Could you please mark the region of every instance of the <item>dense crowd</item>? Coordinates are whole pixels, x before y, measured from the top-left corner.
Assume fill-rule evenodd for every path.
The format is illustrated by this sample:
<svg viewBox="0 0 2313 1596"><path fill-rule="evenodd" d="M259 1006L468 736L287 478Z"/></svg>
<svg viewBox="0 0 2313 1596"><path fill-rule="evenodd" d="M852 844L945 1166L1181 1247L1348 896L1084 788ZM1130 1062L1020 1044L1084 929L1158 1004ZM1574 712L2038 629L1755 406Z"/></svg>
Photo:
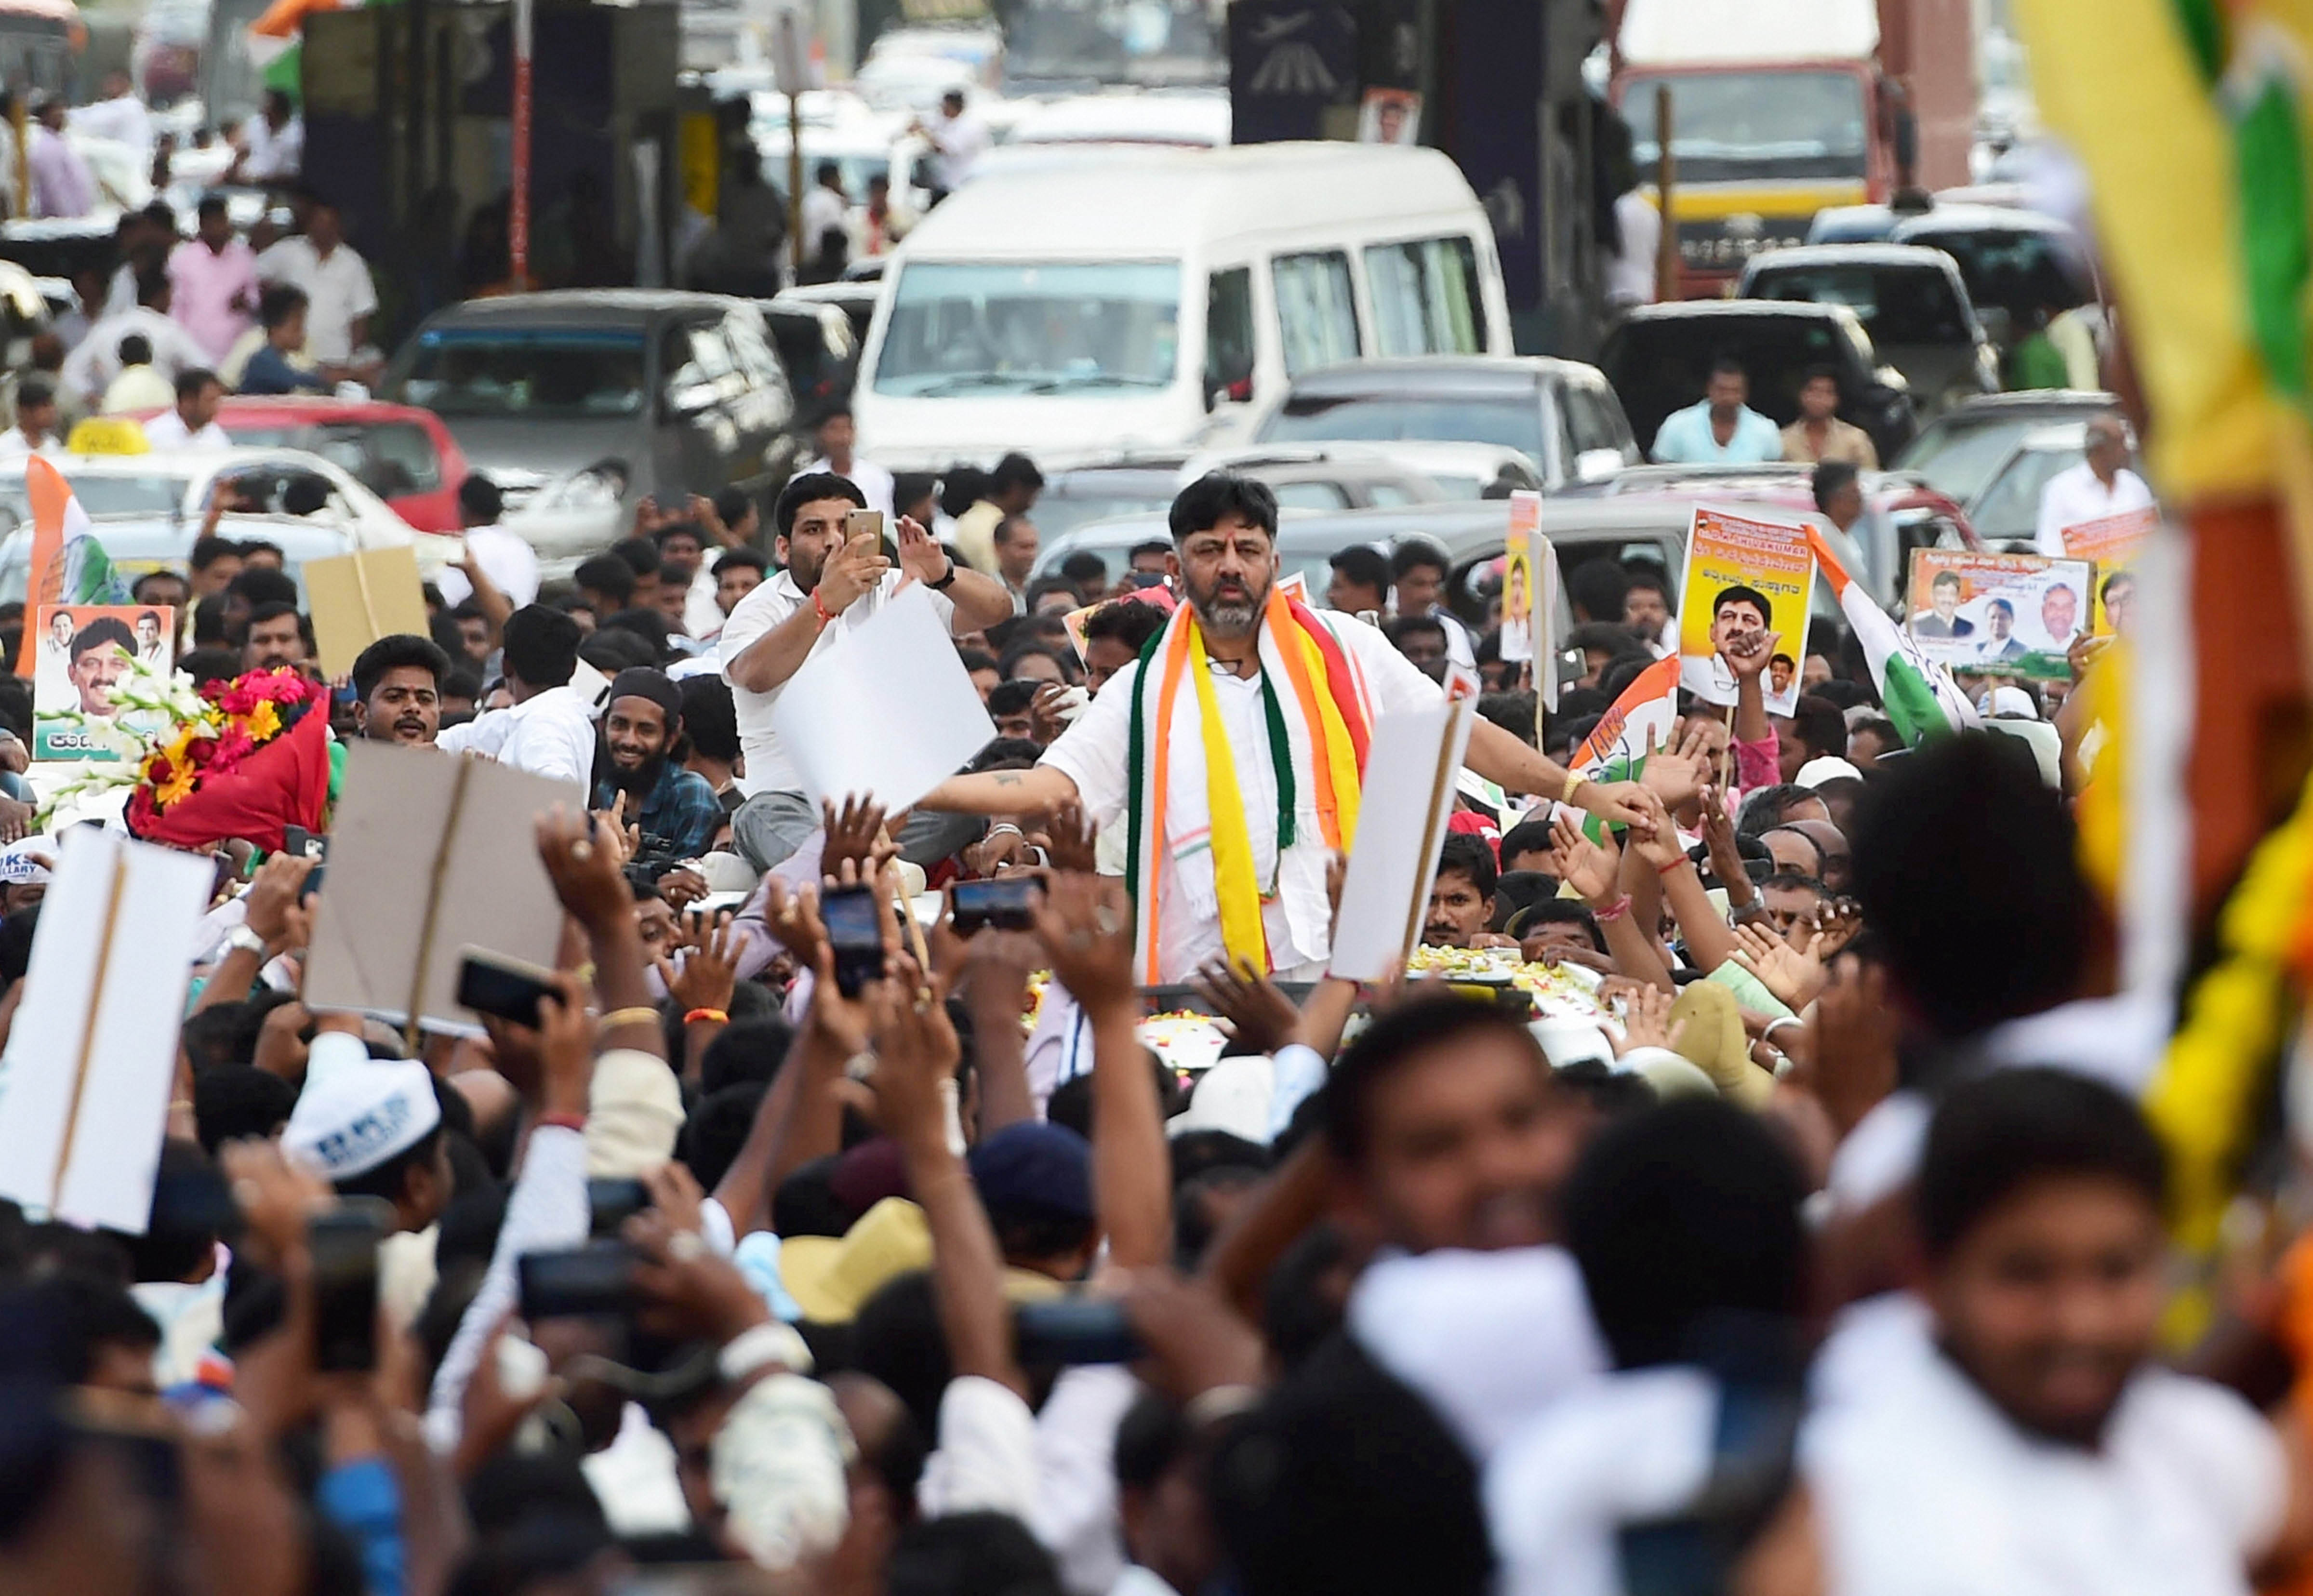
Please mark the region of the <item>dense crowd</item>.
<svg viewBox="0 0 2313 1596"><path fill-rule="evenodd" d="M1492 619L1447 606L1447 557L1420 542L1343 551L1308 602L1279 589L1274 497L1227 474L1183 490L1165 540L1034 581L1036 470L1024 458L945 484L861 470L840 414L766 516L743 494L643 512L631 539L550 581L474 479L461 571L428 594L433 633L375 640L331 697L331 735L493 759L568 787L534 829L567 930L532 1023L485 1014L482 1036L401 1031L299 995L326 864L224 836L146 1230L130 1236L11 1213L0 1256L0 1587L33 1591L606 1592L649 1565L747 1565L777 1590L945 1593L2237 1591L2288 1570L2313 1528L2300 1417L2283 1398L2305 1309L2301 1253L2234 1295L2193 1377L2166 1356L2165 1153L2135 1106L2161 1038L2115 990L2112 920L2074 862L2072 728L2045 767L2035 737L1972 730L1906 747L1836 628L1784 639L1723 595L1711 637L1737 691L1728 710L1692 701L1634 780L1586 774L1578 751L1636 676L1676 646L1667 573L1598 558L1565 573L1577 625L1556 703L1543 707ZM909 812L811 796L776 710L799 670L918 587L926 590L998 736ZM1422 924L1424 975L1363 984L1328 973L1363 742L1381 717L1432 704L1458 665L1485 684ZM320 667L281 551L208 533L184 576L147 576L136 599L189 616L178 667L198 684ZM17 1009L57 852L20 788L0 868L0 1027ZM1174 1056L1152 1005L1220 1017L1219 1060ZM1529 994L1575 990L1596 1022L1570 1026ZM2059 707L2002 687L1992 724ZM31 741L21 683L0 717ZM1765 709L1795 674L1797 714Z"/></svg>

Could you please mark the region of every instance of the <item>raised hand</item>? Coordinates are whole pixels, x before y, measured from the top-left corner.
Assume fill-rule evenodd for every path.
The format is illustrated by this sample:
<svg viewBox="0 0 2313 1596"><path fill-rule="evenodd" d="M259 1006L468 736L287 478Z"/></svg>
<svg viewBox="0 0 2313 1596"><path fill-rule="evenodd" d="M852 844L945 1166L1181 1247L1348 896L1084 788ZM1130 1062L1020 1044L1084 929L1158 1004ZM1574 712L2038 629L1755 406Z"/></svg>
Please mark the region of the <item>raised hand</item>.
<svg viewBox="0 0 2313 1596"><path fill-rule="evenodd" d="M1788 941L1756 925L1746 924L1732 928L1737 945L1733 957L1738 966L1756 977L1767 990L1796 1013L1816 999L1827 979L1820 950L1820 933L1812 934L1807 949L1795 949Z"/></svg>
<svg viewBox="0 0 2313 1596"><path fill-rule="evenodd" d="M908 575L927 585L942 579L948 570L948 557L929 532L912 517L902 516L897 519L897 547L901 569Z"/></svg>
<svg viewBox="0 0 2313 1596"><path fill-rule="evenodd" d="M535 833L541 857L565 910L592 933L602 933L633 917L633 893L624 877L622 851L608 840L615 832L593 826L583 810L575 815L558 805L537 819Z"/></svg>
<svg viewBox="0 0 2313 1596"><path fill-rule="evenodd" d="M1668 1019L1675 1000L1672 992L1650 983L1634 983L1628 991L1623 1023L1625 1037L1617 1051L1617 1057L1640 1047L1658 1047L1675 1051L1677 1043L1684 1036L1688 1022L1683 1018L1674 1027Z"/></svg>
<svg viewBox="0 0 2313 1596"><path fill-rule="evenodd" d="M877 538L863 533L827 559L815 591L819 604L831 613L842 613L863 595L878 585L891 564L881 553Z"/></svg>
<svg viewBox="0 0 2313 1596"><path fill-rule="evenodd" d="M1603 842L1592 842L1571 817L1561 811L1552 821L1552 853L1553 872L1586 901L1595 905L1613 901L1621 852L1608 833Z"/></svg>
<svg viewBox="0 0 2313 1596"><path fill-rule="evenodd" d="M1107 877L1067 875L1052 877L1042 899L1033 911L1035 931L1049 955L1054 976L1086 1011L1133 1001L1133 934L1131 907L1120 882Z"/></svg>
<svg viewBox="0 0 2313 1596"><path fill-rule="evenodd" d="M839 875L843 860L851 860L872 873L880 864L875 856L885 823L885 811L870 795L848 795L840 812L830 798L821 801L824 831L821 867L823 875Z"/></svg>
<svg viewBox="0 0 2313 1596"><path fill-rule="evenodd" d="M1054 870L1090 875L1096 869L1097 829L1086 816L1079 800L1072 797L1055 807L1047 824L1047 855Z"/></svg>
<svg viewBox="0 0 2313 1596"><path fill-rule="evenodd" d="M1298 1010L1266 975L1225 959L1209 961L1191 979L1190 985L1211 1005L1215 1013L1230 1023L1236 1041L1255 1052L1272 1054L1293 1039L1301 1020Z"/></svg>
<svg viewBox="0 0 2313 1596"><path fill-rule="evenodd" d="M1667 809L1678 810L1700 796L1711 772L1710 737L1699 725L1675 729L1676 748L1667 745L1649 754L1640 783L1661 800Z"/></svg>
<svg viewBox="0 0 2313 1596"><path fill-rule="evenodd" d="M705 1010L727 1012L735 991L738 951L731 912L725 911L705 928L678 972L668 959L658 959L655 966L667 992L684 1012Z"/></svg>

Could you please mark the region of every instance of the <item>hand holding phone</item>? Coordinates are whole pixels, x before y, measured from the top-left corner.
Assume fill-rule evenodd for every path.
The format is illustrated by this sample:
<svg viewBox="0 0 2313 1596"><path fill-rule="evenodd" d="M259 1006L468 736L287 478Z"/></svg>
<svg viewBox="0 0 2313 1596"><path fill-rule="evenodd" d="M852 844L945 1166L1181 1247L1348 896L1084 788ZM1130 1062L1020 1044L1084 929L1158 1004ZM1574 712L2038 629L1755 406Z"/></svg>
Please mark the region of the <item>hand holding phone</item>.
<svg viewBox="0 0 2313 1596"><path fill-rule="evenodd" d="M875 890L866 886L828 888L821 895L820 912L832 954L837 987L845 998L857 998L866 983L883 977L886 958Z"/></svg>
<svg viewBox="0 0 2313 1596"><path fill-rule="evenodd" d="M1034 897L1038 884L1035 877L1026 874L1014 874L980 881L957 881L951 889L952 921L957 936L968 938L983 929L1032 930Z"/></svg>
<svg viewBox="0 0 2313 1596"><path fill-rule="evenodd" d="M541 1025L541 999L556 993L551 971L477 948L463 949L455 997L460 1005L479 1014L491 1016L535 1030Z"/></svg>
<svg viewBox="0 0 2313 1596"><path fill-rule="evenodd" d="M322 1372L361 1372L375 1368L377 1358L375 1334L378 1310L378 1248L392 1227L391 1209L377 1199L352 1199L311 1218L306 1229L315 1311L316 1369Z"/></svg>

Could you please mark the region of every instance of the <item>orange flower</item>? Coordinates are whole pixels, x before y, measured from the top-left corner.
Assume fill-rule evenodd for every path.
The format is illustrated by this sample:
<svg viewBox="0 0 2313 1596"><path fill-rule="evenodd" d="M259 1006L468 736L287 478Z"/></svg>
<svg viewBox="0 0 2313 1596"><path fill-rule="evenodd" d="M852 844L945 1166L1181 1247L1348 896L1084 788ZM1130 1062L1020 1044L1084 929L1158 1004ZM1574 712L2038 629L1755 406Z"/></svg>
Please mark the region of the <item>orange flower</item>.
<svg viewBox="0 0 2313 1596"><path fill-rule="evenodd" d="M275 704L269 701L260 701L250 710L245 718L248 731L252 740L261 743L278 734L281 729L279 715Z"/></svg>

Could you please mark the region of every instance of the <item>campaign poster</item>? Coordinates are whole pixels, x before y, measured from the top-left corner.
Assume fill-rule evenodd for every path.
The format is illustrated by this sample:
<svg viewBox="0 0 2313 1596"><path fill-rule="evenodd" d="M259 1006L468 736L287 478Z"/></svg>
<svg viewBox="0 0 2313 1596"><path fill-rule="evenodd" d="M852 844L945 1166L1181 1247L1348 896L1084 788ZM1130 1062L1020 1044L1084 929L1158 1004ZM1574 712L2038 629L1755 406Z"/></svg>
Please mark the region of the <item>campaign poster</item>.
<svg viewBox="0 0 2313 1596"><path fill-rule="evenodd" d="M1912 551L1905 628L1926 658L1962 674L2020 676L2039 680L2068 680L2070 647L2088 625L2093 567L2084 560L2054 560L2036 555L1984 553L1924 548Z"/></svg>
<svg viewBox="0 0 2313 1596"><path fill-rule="evenodd" d="M1500 645L1501 657L1508 661L1526 661L1536 658L1535 641L1537 553L1540 542L1540 495L1528 491L1514 492L1510 498L1502 590Z"/></svg>
<svg viewBox="0 0 2313 1596"><path fill-rule="evenodd" d="M2159 524L2158 507L2148 507L2064 527L2062 533L2068 556L2094 562L2097 585L2096 604L2089 622L2092 636L2125 635L2130 629L2135 578L2131 569L2142 547Z"/></svg>
<svg viewBox="0 0 2313 1596"><path fill-rule="evenodd" d="M144 605L39 605L35 612L34 760L115 762L122 756L98 728L86 727L79 718L111 722L145 737L164 729L167 716L151 712L122 712L109 698L109 690L129 675L132 657L165 678L173 664L176 616L172 607Z"/></svg>
<svg viewBox="0 0 2313 1596"><path fill-rule="evenodd" d="M1721 652L1730 639L1763 630L1773 636L1770 663L1761 680L1768 711L1790 717L1796 712L1816 563L1804 525L1756 518L1698 506L1691 521L1679 624L1682 684L1706 703L1732 706L1737 701L1736 679Z"/></svg>

